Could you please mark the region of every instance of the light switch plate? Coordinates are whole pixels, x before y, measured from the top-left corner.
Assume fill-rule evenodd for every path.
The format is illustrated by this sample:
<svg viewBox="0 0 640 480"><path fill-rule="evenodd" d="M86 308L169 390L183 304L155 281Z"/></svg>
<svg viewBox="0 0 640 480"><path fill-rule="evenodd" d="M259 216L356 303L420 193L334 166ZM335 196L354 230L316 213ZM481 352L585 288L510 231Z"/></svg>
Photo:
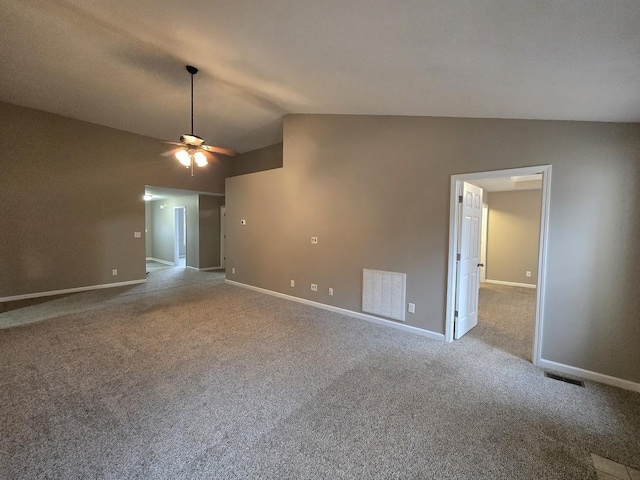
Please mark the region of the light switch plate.
<svg viewBox="0 0 640 480"><path fill-rule="evenodd" d="M414 312L415 314L415 304L413 303L409 303L408 306L408 312L413 314Z"/></svg>

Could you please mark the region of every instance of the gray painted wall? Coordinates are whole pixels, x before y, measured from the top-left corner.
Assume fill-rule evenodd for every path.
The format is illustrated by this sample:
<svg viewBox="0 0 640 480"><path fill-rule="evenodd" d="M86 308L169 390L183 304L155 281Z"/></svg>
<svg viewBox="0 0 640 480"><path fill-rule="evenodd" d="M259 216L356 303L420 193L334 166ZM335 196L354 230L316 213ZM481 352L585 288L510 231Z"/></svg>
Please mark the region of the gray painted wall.
<svg viewBox="0 0 640 480"><path fill-rule="evenodd" d="M94 285L145 279L145 238L134 238L134 231L144 232L145 210L143 198L145 184L223 194L229 161L222 159L197 172L194 178L172 158L159 155L168 148L158 140L31 109L0 103L0 150L2 157L2 172L0 176L0 214L3 224L0 240L0 298ZM113 268L118 269L118 276L111 276Z"/></svg>
<svg viewBox="0 0 640 480"><path fill-rule="evenodd" d="M416 303L416 314L407 316L407 324L441 333L445 331L450 175L544 164L553 164L545 317L542 358L637 382L640 381L640 322L636 321L640 303L636 290L640 280L640 251L635 244L640 235L640 124L414 117L290 115L284 121L284 168L227 179L227 276L233 280L360 312L362 267L407 272L408 301ZM318 293L310 292L310 282L320 285ZM310 245L310 236L319 236L319 245ZM335 288L335 297L328 296L327 287ZM296 279L296 288L288 286L291 279Z"/></svg>
<svg viewBox="0 0 640 480"><path fill-rule="evenodd" d="M540 224L541 198L541 190L524 190L518 191L492 192L484 198L489 207L487 231L487 256L486 279L537 285L538 268L538 251ZM526 277L526 270L531 271L532 277Z"/></svg>
<svg viewBox="0 0 640 480"><path fill-rule="evenodd" d="M232 162L230 172L230 176L235 176L283 167L283 143L279 143L270 146L243 153Z"/></svg>

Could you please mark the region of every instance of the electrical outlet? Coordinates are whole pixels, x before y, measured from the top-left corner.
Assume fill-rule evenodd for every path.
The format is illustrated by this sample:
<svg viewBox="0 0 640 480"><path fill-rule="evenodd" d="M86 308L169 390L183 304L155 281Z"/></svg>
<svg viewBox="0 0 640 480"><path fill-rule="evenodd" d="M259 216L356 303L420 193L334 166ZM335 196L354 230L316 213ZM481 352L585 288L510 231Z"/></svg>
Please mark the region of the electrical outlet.
<svg viewBox="0 0 640 480"><path fill-rule="evenodd" d="M526 271L526 277L530 277L532 276L532 272L530 271Z"/></svg>
<svg viewBox="0 0 640 480"><path fill-rule="evenodd" d="M408 306L408 312L414 314L415 312L415 304L413 303L409 303Z"/></svg>
<svg viewBox="0 0 640 480"><path fill-rule="evenodd" d="M246 221L245 219L241 219L240 223L243 227L244 226L246 225Z"/></svg>
<svg viewBox="0 0 640 480"><path fill-rule="evenodd" d="M311 244L318 244L318 237L311 237Z"/></svg>
<svg viewBox="0 0 640 480"><path fill-rule="evenodd" d="M295 281L293 280L290 281L290 286L293 287L295 287Z"/></svg>
<svg viewBox="0 0 640 480"><path fill-rule="evenodd" d="M112 275L115 276L117 276L118 272L118 270L117 269L113 269L112 271Z"/></svg>
<svg viewBox="0 0 640 480"><path fill-rule="evenodd" d="M318 288L317 284L311 284L311 291L317 292Z"/></svg>
<svg viewBox="0 0 640 480"><path fill-rule="evenodd" d="M141 232L134 232L134 238L141 238Z"/></svg>
<svg viewBox="0 0 640 480"><path fill-rule="evenodd" d="M329 288L328 290L328 294L331 296L335 295L334 294L333 288Z"/></svg>
<svg viewBox="0 0 640 480"><path fill-rule="evenodd" d="M232 274L233 274L237 273L235 272L235 268L232 268Z"/></svg>

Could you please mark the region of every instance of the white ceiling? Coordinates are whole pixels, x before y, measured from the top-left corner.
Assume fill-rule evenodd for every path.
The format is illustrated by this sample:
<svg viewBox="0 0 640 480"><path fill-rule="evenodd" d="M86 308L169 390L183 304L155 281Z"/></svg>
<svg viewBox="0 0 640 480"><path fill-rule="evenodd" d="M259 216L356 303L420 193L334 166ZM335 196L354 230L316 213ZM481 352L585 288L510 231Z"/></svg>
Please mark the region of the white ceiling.
<svg viewBox="0 0 640 480"><path fill-rule="evenodd" d="M189 130L189 77L183 66L189 62L202 70L195 78L195 132L213 144L245 151L281 141L282 116L287 113L373 114L620 121L640 121L640 1L634 0L235 0L139 0L132 2L109 0L0 0L0 100L48 111L162 139L173 140Z"/></svg>
<svg viewBox="0 0 640 480"><path fill-rule="evenodd" d="M542 188L542 174L537 174L524 177L496 177L469 181L467 182L480 187L484 190L488 192L511 191L516 190L534 190Z"/></svg>

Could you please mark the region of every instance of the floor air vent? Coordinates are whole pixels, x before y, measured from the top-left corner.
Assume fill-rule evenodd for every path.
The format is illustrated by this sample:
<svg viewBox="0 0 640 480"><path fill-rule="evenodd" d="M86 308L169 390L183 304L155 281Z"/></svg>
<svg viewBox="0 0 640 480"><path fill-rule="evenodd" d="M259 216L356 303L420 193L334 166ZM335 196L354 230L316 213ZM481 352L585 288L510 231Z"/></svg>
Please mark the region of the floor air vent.
<svg viewBox="0 0 640 480"><path fill-rule="evenodd" d="M566 377L561 375L556 374L549 372L545 372L544 375L549 378L561 381L582 387L584 388L585 386L583 381Z"/></svg>

